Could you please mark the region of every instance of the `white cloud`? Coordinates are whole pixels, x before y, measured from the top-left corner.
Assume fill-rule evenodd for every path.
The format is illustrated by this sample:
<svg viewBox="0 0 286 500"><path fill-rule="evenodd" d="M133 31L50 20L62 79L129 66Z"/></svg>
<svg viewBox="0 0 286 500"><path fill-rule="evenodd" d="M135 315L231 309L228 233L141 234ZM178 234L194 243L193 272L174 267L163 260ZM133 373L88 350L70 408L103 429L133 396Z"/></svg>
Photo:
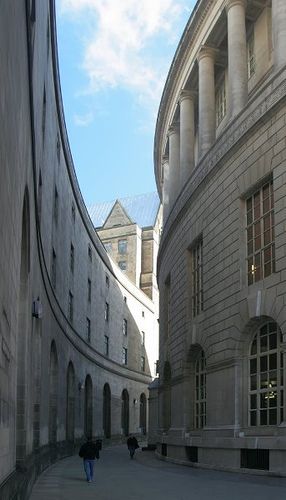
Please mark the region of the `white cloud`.
<svg viewBox="0 0 286 500"><path fill-rule="evenodd" d="M120 87L132 92L136 95L138 102L146 104L152 108L157 105L160 97L170 61L166 62L158 50L159 39L163 34L165 45L174 40L178 18L184 8L183 0L61 0L60 10L61 14L72 15L74 19L84 20L86 28L84 46L83 67L88 76L89 82L89 92L93 93L103 89Z"/></svg>
<svg viewBox="0 0 286 500"><path fill-rule="evenodd" d="M82 127L85 127L92 123L94 119L93 113L89 112L84 115L80 115L76 114L74 116L74 121L75 125Z"/></svg>

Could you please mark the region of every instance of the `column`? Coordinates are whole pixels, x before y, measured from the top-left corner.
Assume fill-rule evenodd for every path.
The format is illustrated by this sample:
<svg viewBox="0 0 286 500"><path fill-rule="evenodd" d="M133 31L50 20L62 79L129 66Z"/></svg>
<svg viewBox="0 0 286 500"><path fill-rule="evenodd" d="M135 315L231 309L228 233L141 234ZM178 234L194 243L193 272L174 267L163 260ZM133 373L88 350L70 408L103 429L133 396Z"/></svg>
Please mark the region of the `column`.
<svg viewBox="0 0 286 500"><path fill-rule="evenodd" d="M207 47L202 47L198 56L199 72L199 157L203 156L213 143L215 139L215 92L214 69L215 50Z"/></svg>
<svg viewBox="0 0 286 500"><path fill-rule="evenodd" d="M166 155L164 155L162 160L163 184L162 189L163 197L162 195L163 209L163 225L164 225L168 217L170 208L169 207L169 157Z"/></svg>
<svg viewBox="0 0 286 500"><path fill-rule="evenodd" d="M182 189L194 169L194 142L195 134L194 111L194 103L195 93L184 89L181 93L179 101L180 105L180 189Z"/></svg>
<svg viewBox="0 0 286 500"><path fill-rule="evenodd" d="M286 64L286 0L272 0L272 26L273 36L274 64L277 69L281 67Z"/></svg>
<svg viewBox="0 0 286 500"><path fill-rule="evenodd" d="M170 127L168 132L169 140L169 211L171 210L177 197L179 192L180 178L180 146L179 125L180 124L176 123Z"/></svg>
<svg viewBox="0 0 286 500"><path fill-rule="evenodd" d="M246 105L248 92L247 63L246 27L245 22L245 0L229 0L226 6L228 23L228 67L229 89L228 97L229 103L230 116L233 117L239 113L244 107Z"/></svg>

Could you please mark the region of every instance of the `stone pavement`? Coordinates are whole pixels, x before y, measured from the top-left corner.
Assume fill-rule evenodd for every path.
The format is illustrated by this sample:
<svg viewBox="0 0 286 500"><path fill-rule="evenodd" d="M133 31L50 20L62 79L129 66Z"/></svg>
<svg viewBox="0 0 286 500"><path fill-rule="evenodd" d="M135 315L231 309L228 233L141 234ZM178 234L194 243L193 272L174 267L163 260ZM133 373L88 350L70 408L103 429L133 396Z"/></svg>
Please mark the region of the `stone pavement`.
<svg viewBox="0 0 286 500"><path fill-rule="evenodd" d="M75 456L62 460L45 471L38 480L34 487L30 500L164 500L282 500L286 500L286 478L269 477L244 474L239 474L201 469L171 464L157 459L153 452L137 450L135 460L130 460L126 446L121 445L102 449L100 458L95 465L95 483L86 483L81 459Z"/></svg>

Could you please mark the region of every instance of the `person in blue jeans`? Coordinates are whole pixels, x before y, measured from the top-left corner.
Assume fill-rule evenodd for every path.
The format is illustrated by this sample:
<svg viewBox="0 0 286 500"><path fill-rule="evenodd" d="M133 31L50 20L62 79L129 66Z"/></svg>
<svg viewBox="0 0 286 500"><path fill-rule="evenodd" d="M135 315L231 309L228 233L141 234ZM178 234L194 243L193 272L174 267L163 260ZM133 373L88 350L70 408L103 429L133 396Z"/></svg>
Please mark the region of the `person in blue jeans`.
<svg viewBox="0 0 286 500"><path fill-rule="evenodd" d="M86 479L89 484L93 481L94 472L94 468L95 458L99 460L99 447L98 443L94 443L91 436L88 436L87 439L86 443L84 443L81 447L79 451L79 456L84 459L83 460L84 469L86 474Z"/></svg>

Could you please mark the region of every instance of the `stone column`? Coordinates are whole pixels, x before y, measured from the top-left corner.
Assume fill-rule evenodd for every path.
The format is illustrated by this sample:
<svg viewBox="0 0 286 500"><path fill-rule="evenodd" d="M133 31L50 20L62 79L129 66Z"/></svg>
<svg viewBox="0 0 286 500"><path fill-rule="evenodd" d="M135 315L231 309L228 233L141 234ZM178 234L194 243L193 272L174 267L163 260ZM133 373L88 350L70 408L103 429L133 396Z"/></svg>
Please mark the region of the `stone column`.
<svg viewBox="0 0 286 500"><path fill-rule="evenodd" d="M285 0L272 0L272 20L273 42L274 60L274 64L277 69L281 67L286 64L286 4Z"/></svg>
<svg viewBox="0 0 286 500"><path fill-rule="evenodd" d="M228 96L229 104L230 116L233 117L239 113L244 107L246 105L248 92L247 63L246 27L245 22L245 0L229 0L226 6L228 22L228 68L229 90Z"/></svg>
<svg viewBox="0 0 286 500"><path fill-rule="evenodd" d="M180 188L182 189L194 168L194 139L195 135L194 112L194 103L195 93L184 89L181 93L179 101L180 105Z"/></svg>
<svg viewBox="0 0 286 500"><path fill-rule="evenodd" d="M199 157L203 156L213 143L215 139L215 93L214 70L215 49L203 46L201 49L198 57L199 71Z"/></svg>
<svg viewBox="0 0 286 500"><path fill-rule="evenodd" d="M168 132L169 140L169 211L171 210L177 197L179 192L180 178L180 144L179 125L180 124L176 123L170 127Z"/></svg>
<svg viewBox="0 0 286 500"><path fill-rule="evenodd" d="M167 218L169 213L169 191L170 187L169 184L169 157L166 155L164 155L162 160L163 182L162 190L163 196L162 195L163 209L163 224L165 224Z"/></svg>

